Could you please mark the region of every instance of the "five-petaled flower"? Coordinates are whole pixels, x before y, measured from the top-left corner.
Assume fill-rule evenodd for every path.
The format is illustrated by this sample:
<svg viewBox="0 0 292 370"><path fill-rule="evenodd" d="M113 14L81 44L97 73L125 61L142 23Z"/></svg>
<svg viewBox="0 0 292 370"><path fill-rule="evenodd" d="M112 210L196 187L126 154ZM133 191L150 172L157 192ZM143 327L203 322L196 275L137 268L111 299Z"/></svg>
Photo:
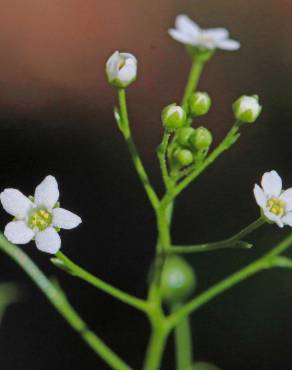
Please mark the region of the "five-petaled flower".
<svg viewBox="0 0 292 370"><path fill-rule="evenodd" d="M257 203L261 208L265 217L269 220L276 223L280 227L287 225L292 226L292 187L284 191L282 189L282 182L281 178L275 170L263 174L261 182L262 188L256 184L254 188L254 192L255 198Z"/></svg>
<svg viewBox="0 0 292 370"><path fill-rule="evenodd" d="M35 188L34 198L27 197L18 190L10 188L4 190L0 195L0 200L4 209L10 214L14 216L14 219L6 225L4 233L7 239L13 243L18 244L25 244L34 239L38 249L48 253L54 254L61 248L61 240L57 230L60 229L71 229L77 227L81 222L81 218L73 213L69 211L59 207L58 201L59 197L59 191L57 182L55 177L49 175Z"/></svg>
<svg viewBox="0 0 292 370"><path fill-rule="evenodd" d="M218 28L202 29L193 21L186 15L177 15L175 22L175 28L169 30L169 34L176 40L182 43L203 49L211 49L236 50L240 48L240 43L236 41L229 38L229 32L224 28Z"/></svg>

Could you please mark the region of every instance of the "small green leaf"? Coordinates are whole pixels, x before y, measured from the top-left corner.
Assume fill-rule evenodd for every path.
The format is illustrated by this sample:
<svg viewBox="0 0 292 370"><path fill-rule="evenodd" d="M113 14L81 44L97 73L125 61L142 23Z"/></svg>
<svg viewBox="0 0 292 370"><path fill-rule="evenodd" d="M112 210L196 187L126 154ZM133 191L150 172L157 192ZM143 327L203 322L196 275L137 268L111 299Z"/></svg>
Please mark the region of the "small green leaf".
<svg viewBox="0 0 292 370"><path fill-rule="evenodd" d="M51 258L50 260L53 264L54 265L58 268L72 275L76 275L72 271L63 261L56 257Z"/></svg>
<svg viewBox="0 0 292 370"><path fill-rule="evenodd" d="M272 261L272 266L276 267L287 268L292 268L292 260L284 256L276 256L278 257L274 257Z"/></svg>
<svg viewBox="0 0 292 370"><path fill-rule="evenodd" d="M117 124L120 130L123 131L122 122L122 121L119 110L117 107L114 107L114 116Z"/></svg>

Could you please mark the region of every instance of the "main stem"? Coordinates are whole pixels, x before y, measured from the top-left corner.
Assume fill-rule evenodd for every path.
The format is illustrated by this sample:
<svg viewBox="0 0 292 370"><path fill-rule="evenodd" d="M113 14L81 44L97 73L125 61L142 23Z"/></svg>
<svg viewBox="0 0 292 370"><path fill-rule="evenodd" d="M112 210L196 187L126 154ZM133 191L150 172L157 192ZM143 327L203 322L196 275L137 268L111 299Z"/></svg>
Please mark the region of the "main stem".
<svg viewBox="0 0 292 370"><path fill-rule="evenodd" d="M0 233L0 249L5 253L21 267L40 289L55 308L74 330L79 333L84 342L112 368L116 370L131 370L131 368L110 349L96 334L91 331L79 315L70 304L65 295L61 290L61 289L51 282L26 254L19 248L7 241L7 239Z"/></svg>

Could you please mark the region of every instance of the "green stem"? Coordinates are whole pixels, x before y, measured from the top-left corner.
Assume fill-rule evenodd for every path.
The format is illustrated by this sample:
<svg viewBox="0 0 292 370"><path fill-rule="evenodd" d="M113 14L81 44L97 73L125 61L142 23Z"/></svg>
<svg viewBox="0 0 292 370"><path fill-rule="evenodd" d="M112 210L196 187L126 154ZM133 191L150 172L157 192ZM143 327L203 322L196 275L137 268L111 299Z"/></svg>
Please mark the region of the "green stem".
<svg viewBox="0 0 292 370"><path fill-rule="evenodd" d="M172 246L168 249L170 253L194 253L207 252L220 249L227 248L250 248L252 245L249 243L239 240L249 234L266 223L266 222L263 218L259 218L251 224L249 225L238 233L231 237L227 239L216 242L195 245L185 246Z"/></svg>
<svg viewBox="0 0 292 370"><path fill-rule="evenodd" d="M282 253L292 245L292 235L290 235L280 243L277 246L262 257L220 282L216 284L192 300L177 311L168 318L171 324L174 328L185 316L190 314L220 294L229 289L233 286L262 270L273 267L279 266L276 257Z"/></svg>
<svg viewBox="0 0 292 370"><path fill-rule="evenodd" d="M178 324L175 328L175 338L176 360L176 370L183 370L190 369L193 362L193 353L192 336L191 329L190 320L189 316L185 316ZM172 307L172 312L175 312L182 305Z"/></svg>
<svg viewBox="0 0 292 370"><path fill-rule="evenodd" d="M158 146L158 151L157 153L160 164L161 171L163 180L166 188L167 189L171 186L171 182L169 177L167 165L166 156L167 149L170 137L170 134L168 133L164 133L162 141L159 147Z"/></svg>
<svg viewBox="0 0 292 370"><path fill-rule="evenodd" d="M195 90L198 84L200 76L202 72L205 63L203 61L197 60L193 60L193 61L188 78L181 104L184 109L186 109L188 100L190 96Z"/></svg>
<svg viewBox="0 0 292 370"><path fill-rule="evenodd" d="M87 282L97 288L103 291L117 299L135 308L144 312L148 312L148 306L147 302L141 299L135 297L121 290L116 288L93 275L79 266L71 260L60 251L55 255L65 266L69 271L72 274Z"/></svg>
<svg viewBox="0 0 292 370"><path fill-rule="evenodd" d="M126 100L125 89L118 89L118 95L122 125L122 132L128 146L133 162L139 177L144 187L150 201L155 210L159 205L159 199L151 184L142 162L139 156L137 149L133 140L129 123Z"/></svg>
<svg viewBox="0 0 292 370"><path fill-rule="evenodd" d="M170 192L166 193L161 202L162 203L168 204L180 194L188 185L206 169L209 165L213 163L216 158L225 151L232 145L233 145L238 138L239 137L237 125L234 125L223 140L204 161L201 165L197 168L185 178Z"/></svg>
<svg viewBox="0 0 292 370"><path fill-rule="evenodd" d="M119 370L131 370L131 368L120 358L95 334L91 331L79 315L70 304L65 295L57 285L52 283L35 264L21 249L7 241L7 239L0 233L0 249L5 253L21 267L40 289L55 308L68 323L80 336L87 345L109 365L112 369Z"/></svg>
<svg viewBox="0 0 292 370"><path fill-rule="evenodd" d="M162 326L160 321L159 325L153 326L152 332L148 346L144 363L143 370L159 370L166 342L168 335L169 332Z"/></svg>

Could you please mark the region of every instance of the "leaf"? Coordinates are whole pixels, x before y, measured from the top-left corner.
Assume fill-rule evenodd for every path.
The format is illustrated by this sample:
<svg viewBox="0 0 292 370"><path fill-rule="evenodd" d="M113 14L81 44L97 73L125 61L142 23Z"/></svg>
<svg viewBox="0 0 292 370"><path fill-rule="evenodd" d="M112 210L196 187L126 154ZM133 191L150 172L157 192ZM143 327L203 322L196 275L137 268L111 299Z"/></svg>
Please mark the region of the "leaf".
<svg viewBox="0 0 292 370"><path fill-rule="evenodd" d="M49 260L51 261L53 265L62 270L72 275L76 275L74 273L63 261L56 257L54 257Z"/></svg>
<svg viewBox="0 0 292 370"><path fill-rule="evenodd" d="M277 256L276 258L275 256L271 262L272 267L288 268L292 268L292 260L284 256Z"/></svg>

